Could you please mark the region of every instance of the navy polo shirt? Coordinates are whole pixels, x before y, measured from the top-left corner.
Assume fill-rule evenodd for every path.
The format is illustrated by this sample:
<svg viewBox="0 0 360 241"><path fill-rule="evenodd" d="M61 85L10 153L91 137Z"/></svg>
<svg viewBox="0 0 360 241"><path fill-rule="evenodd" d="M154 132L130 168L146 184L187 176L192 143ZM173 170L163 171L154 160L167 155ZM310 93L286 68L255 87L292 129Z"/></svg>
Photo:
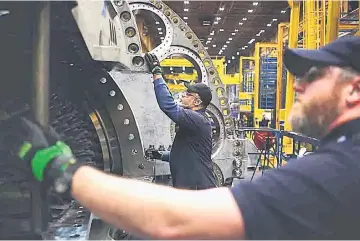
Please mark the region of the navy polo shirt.
<svg viewBox="0 0 360 241"><path fill-rule="evenodd" d="M264 176L252 181L240 183L232 188L233 195L241 211L244 220L247 239L329 239L360 239L360 137L353 138L355 134L360 132L360 119L347 123L333 130L321 143L317 151L300 159L290 161L283 167L265 172Z"/></svg>
<svg viewBox="0 0 360 241"><path fill-rule="evenodd" d="M211 157L212 151L212 136L211 123L205 114L205 110L193 111L194 110L185 109L176 104L165 82L162 78L154 80L154 88L156 97L160 108L170 119L176 123L176 134L169 157L171 176L172 174L173 187L188 189L205 189L213 187L216 187L215 176L213 170Z"/></svg>

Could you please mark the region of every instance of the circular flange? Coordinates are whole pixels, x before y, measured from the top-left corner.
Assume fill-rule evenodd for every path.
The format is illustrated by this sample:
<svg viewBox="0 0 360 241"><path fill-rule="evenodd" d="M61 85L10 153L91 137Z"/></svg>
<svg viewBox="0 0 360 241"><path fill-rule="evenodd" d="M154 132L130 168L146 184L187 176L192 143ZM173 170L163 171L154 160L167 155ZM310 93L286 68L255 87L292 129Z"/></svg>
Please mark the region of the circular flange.
<svg viewBox="0 0 360 241"><path fill-rule="evenodd" d="M166 58L165 56L167 51L170 47L172 42L173 42L173 29L171 25L171 23L169 19L162 11L155 7L155 6L144 3L130 3L129 6L132 11L139 10L144 10L149 11L153 13L159 17L161 19L165 26L166 32L164 39L160 45L159 45L151 51L149 52L156 55L160 61Z"/></svg>

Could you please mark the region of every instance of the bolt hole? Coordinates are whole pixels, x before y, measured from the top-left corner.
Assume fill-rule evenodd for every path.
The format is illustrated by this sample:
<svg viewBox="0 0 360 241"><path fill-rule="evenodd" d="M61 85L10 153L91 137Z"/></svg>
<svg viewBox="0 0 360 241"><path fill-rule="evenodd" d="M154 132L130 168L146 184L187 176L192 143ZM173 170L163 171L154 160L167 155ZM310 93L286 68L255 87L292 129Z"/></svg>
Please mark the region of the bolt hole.
<svg viewBox="0 0 360 241"><path fill-rule="evenodd" d="M82 224L74 224L73 227L82 227Z"/></svg>
<svg viewBox="0 0 360 241"><path fill-rule="evenodd" d="M121 111L122 109L123 111L124 106L121 104L120 103L117 107L117 109Z"/></svg>
<svg viewBox="0 0 360 241"><path fill-rule="evenodd" d="M73 234L68 237L70 238L77 238L81 236L78 234Z"/></svg>
<svg viewBox="0 0 360 241"><path fill-rule="evenodd" d="M100 82L104 84L105 82L106 84L107 80L106 78L102 78L101 77Z"/></svg>
<svg viewBox="0 0 360 241"><path fill-rule="evenodd" d="M125 11L120 14L120 19L124 21L125 22L129 21L131 19L131 15L130 12Z"/></svg>
<svg viewBox="0 0 360 241"><path fill-rule="evenodd" d="M113 97L114 96L116 95L116 92L113 90L112 89L109 93L109 95Z"/></svg>

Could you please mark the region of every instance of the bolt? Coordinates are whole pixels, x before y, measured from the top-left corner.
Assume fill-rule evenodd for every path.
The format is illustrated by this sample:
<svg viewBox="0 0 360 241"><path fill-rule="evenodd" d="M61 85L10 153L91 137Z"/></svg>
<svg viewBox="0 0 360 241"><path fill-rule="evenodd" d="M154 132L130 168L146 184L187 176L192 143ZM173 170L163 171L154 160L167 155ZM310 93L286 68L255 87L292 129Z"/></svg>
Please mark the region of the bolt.
<svg viewBox="0 0 360 241"><path fill-rule="evenodd" d="M139 163L139 167L138 165L139 169L141 169L141 170L145 168L144 166L145 165L141 163L140 165Z"/></svg>

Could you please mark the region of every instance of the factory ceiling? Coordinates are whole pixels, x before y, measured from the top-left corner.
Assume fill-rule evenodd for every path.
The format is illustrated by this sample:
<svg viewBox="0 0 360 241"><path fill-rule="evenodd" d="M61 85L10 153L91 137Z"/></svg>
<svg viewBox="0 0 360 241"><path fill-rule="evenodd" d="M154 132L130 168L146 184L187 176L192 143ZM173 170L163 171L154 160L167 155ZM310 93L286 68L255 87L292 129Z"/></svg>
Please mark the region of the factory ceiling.
<svg viewBox="0 0 360 241"><path fill-rule="evenodd" d="M247 56L253 49L254 43L260 41L268 41L275 36L278 23L285 21L289 21L290 10L287 1L163 1L170 7L189 25L202 42L211 56L225 56L229 59L233 59L238 55Z"/></svg>

